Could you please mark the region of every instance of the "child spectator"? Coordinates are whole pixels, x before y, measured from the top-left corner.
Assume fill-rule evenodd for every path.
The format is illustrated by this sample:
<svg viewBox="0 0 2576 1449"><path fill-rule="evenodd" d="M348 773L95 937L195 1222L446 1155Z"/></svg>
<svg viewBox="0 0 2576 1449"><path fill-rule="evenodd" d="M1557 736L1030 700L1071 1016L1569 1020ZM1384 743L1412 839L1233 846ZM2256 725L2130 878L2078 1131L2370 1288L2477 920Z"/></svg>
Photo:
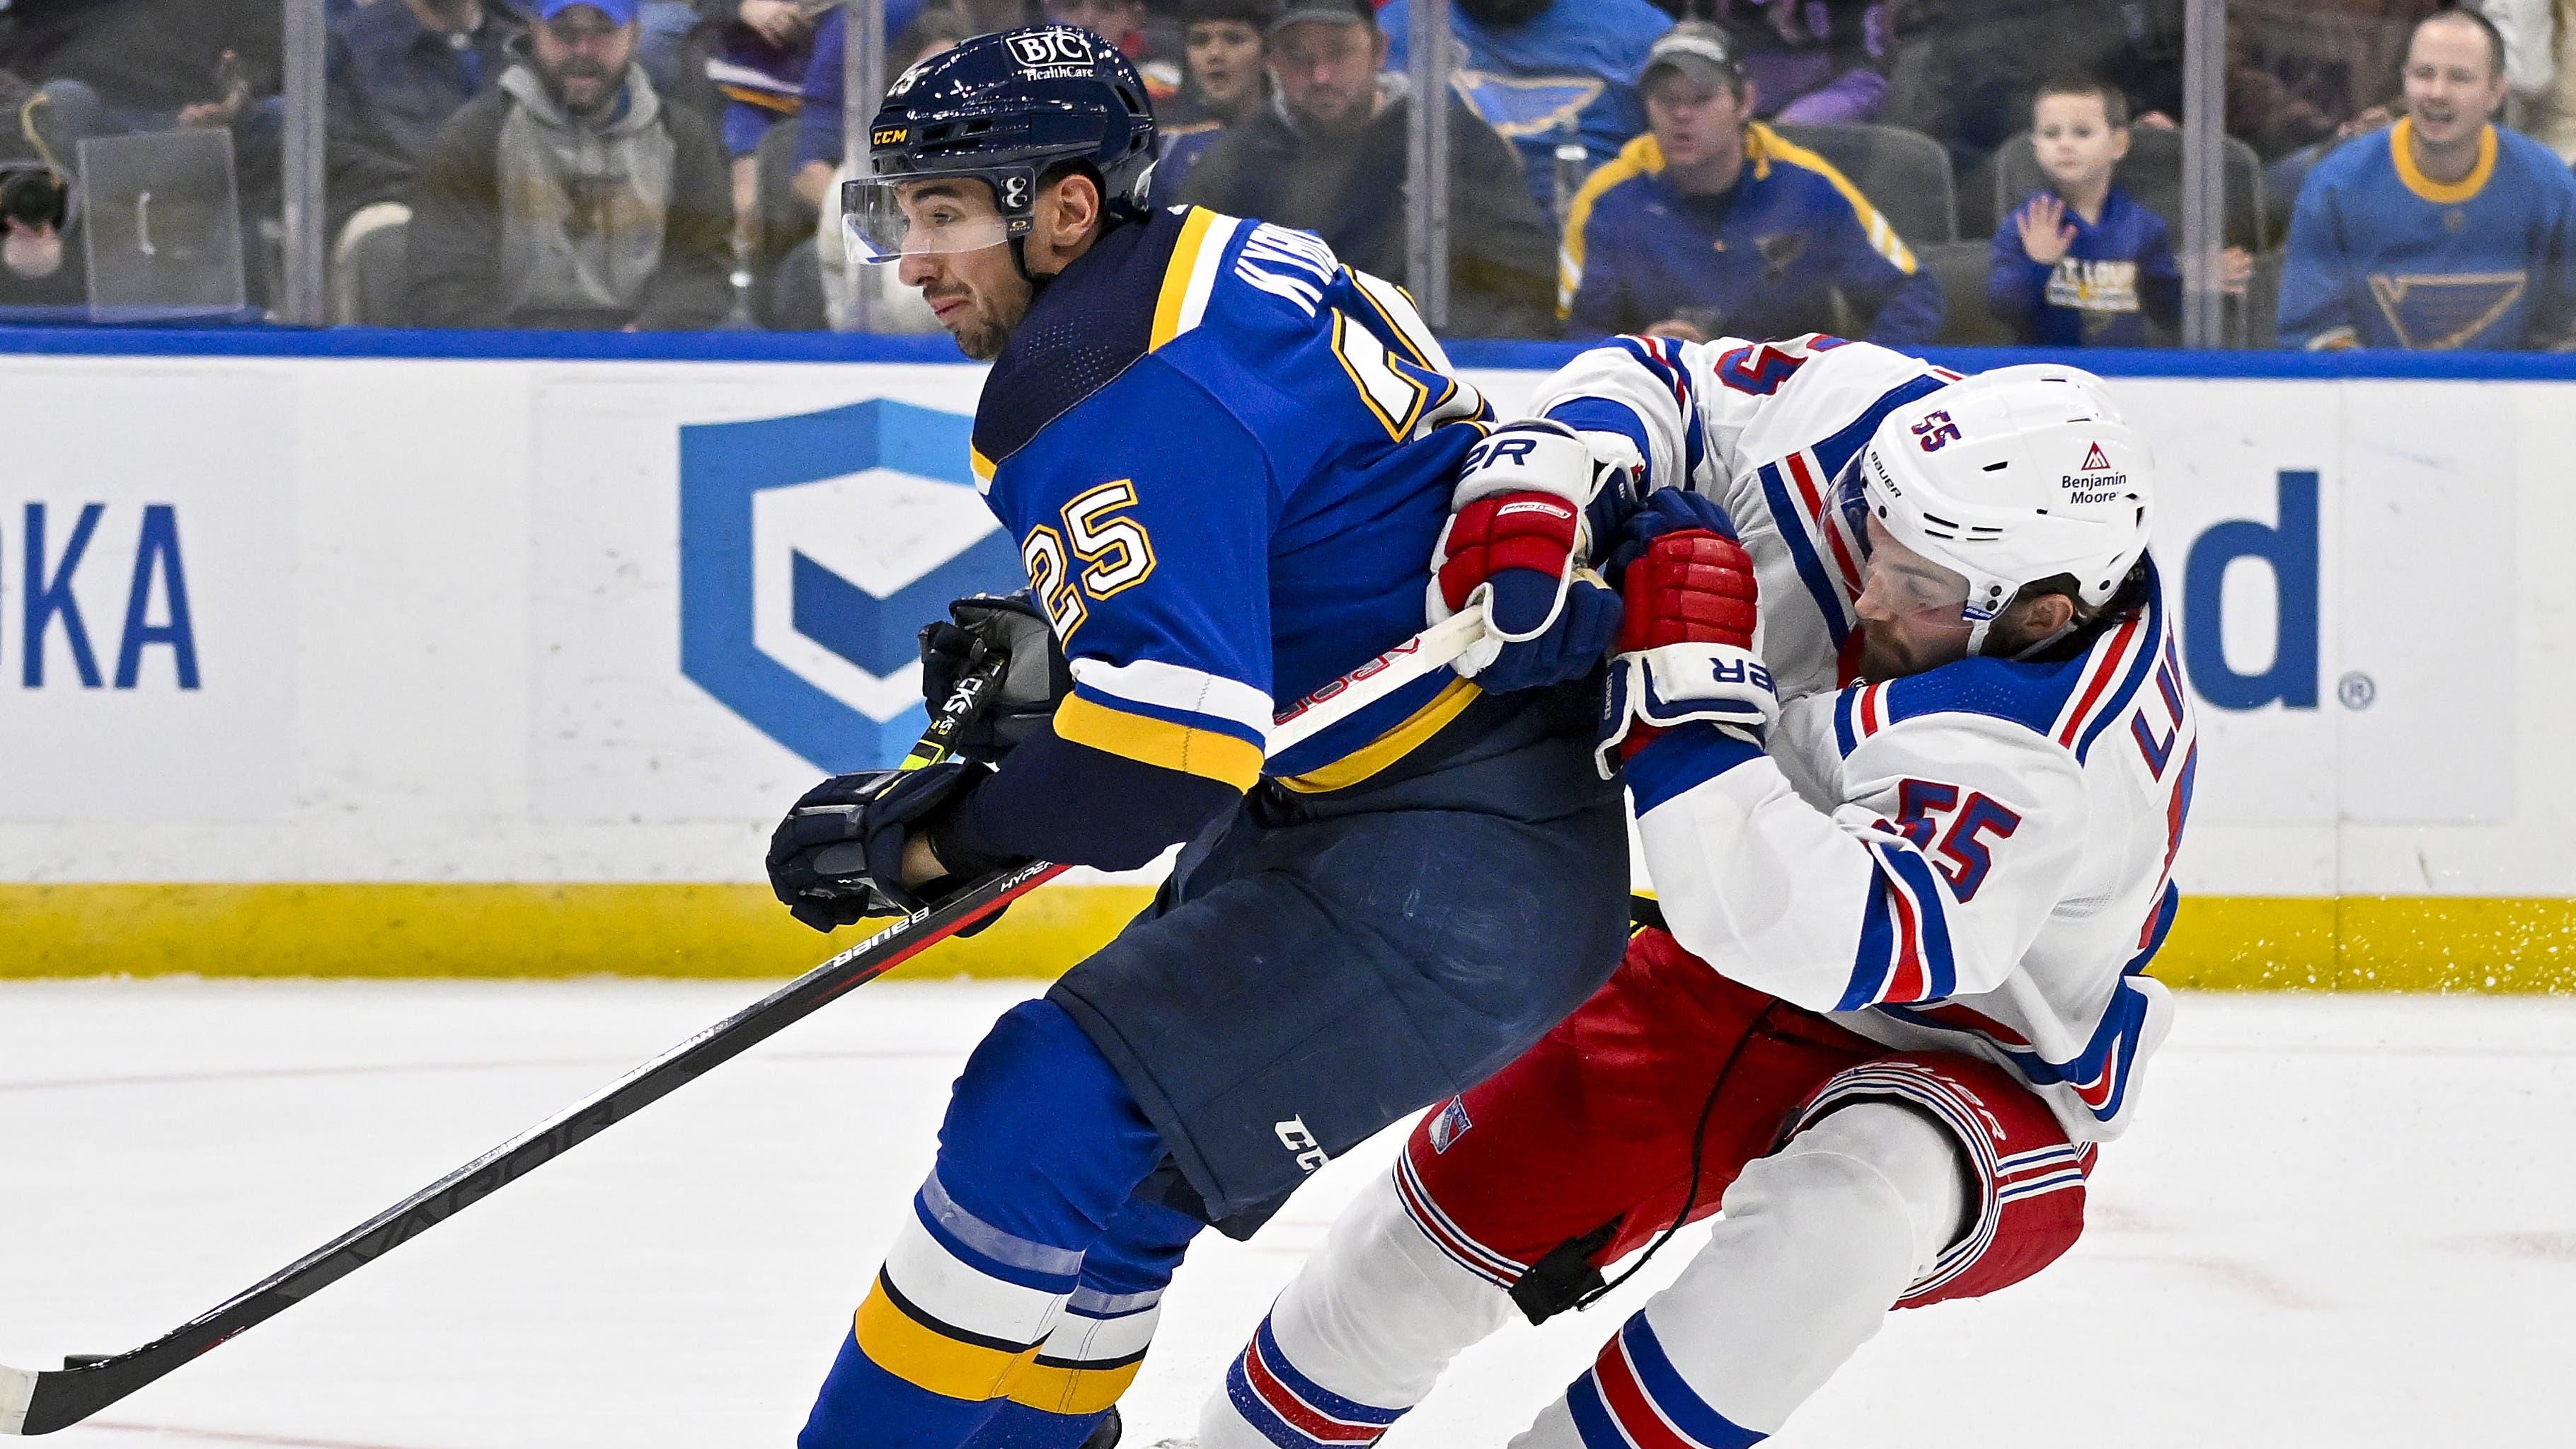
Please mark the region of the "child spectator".
<svg viewBox="0 0 2576 1449"><path fill-rule="evenodd" d="M2179 324L2182 283L2165 220L2113 184L2114 172L2130 148L2129 112L2122 93L2098 81L2051 81L2039 90L2031 117L2034 149L2051 188L2035 192L2005 217L1994 237L1988 291L1990 309L2027 345L2140 347L2148 343L2147 320L2169 330ZM2252 259L2241 247L2223 252L2219 280L2231 290L2242 290Z"/></svg>
<svg viewBox="0 0 2576 1449"><path fill-rule="evenodd" d="M1278 0L1188 0L1183 8L1185 75L1181 91L1169 106L1157 106L1157 131L1162 150L1154 175L1152 201L1158 207L1175 203L1188 172L1225 129L1249 120L1269 98L1266 64L1266 30L1279 11Z"/></svg>

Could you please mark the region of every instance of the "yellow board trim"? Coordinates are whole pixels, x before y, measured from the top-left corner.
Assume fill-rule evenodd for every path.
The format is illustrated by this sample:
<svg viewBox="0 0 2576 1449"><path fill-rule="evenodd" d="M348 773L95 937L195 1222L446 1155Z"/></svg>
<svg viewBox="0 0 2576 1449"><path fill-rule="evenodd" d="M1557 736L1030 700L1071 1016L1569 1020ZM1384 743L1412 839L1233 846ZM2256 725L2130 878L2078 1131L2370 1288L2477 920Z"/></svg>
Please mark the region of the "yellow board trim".
<svg viewBox="0 0 2576 1449"><path fill-rule="evenodd" d="M2493 124L2481 129L2477 159L2470 173L2459 182L2446 184L2432 180L2417 166L2411 151L2412 121L2408 117L2399 119L2389 130L2389 143L2394 166L2401 183L2420 198L2435 205L2459 205L2474 199L2491 179L2500 145Z"/></svg>
<svg viewBox="0 0 2576 1449"><path fill-rule="evenodd" d="M929 1392L973 1403L1000 1397L1016 1374L1038 1356L1038 1344L1016 1353L957 1340L911 1317L891 1300L881 1283L873 1286L854 1317L854 1336L859 1347L876 1366Z"/></svg>
<svg viewBox="0 0 2576 1449"><path fill-rule="evenodd" d="M1111 1368L1067 1367L1033 1362L1020 1369L1012 1378L1006 1396L1014 1402L1059 1415L1085 1415L1104 1412L1121 1398L1141 1371L1142 1358Z"/></svg>
<svg viewBox="0 0 2576 1449"><path fill-rule="evenodd" d="M882 919L822 936L794 922L764 884L309 883L0 885L0 978L196 975L224 977L442 978L567 978L602 975L655 978L776 980L802 973L888 923ZM938 944L898 973L910 979L1054 977L1107 942L1152 900L1152 887L1056 884L1031 892L983 933Z"/></svg>
<svg viewBox="0 0 2576 1449"><path fill-rule="evenodd" d="M1159 767L1220 781L1246 791L1259 779L1265 759L1261 748L1236 736L1112 709L1077 694L1064 700L1054 716L1054 730L1060 738Z"/></svg>
<svg viewBox="0 0 2576 1449"><path fill-rule="evenodd" d="M1297 793L1321 793L1350 787L1380 772L1437 734L1479 697L1481 691L1471 680L1454 679L1415 713L1368 744L1334 762L1297 776L1279 778L1278 784Z"/></svg>
<svg viewBox="0 0 2576 1449"><path fill-rule="evenodd" d="M1218 214L1203 208L1193 208L1185 220L1166 270L1156 307L1148 351L1164 346L1180 333L1182 315L1203 244Z"/></svg>
<svg viewBox="0 0 2576 1449"><path fill-rule="evenodd" d="M0 979L181 975L286 978L783 978L806 970L885 923L877 921L822 937L795 924L761 884L96 884L0 886ZM2153 972L2166 983L2189 989L2576 993L2576 898L2242 897L2189 895ZM1105 944L1152 901L1151 886L1054 884L1030 894L981 935L939 944L899 973L909 979L1051 979Z"/></svg>
<svg viewBox="0 0 2576 1449"><path fill-rule="evenodd" d="M2527 993L2576 993L2576 899L2367 896L2308 898L2186 896L2172 934L2151 973L2175 986L2215 989L2291 989Z"/></svg>

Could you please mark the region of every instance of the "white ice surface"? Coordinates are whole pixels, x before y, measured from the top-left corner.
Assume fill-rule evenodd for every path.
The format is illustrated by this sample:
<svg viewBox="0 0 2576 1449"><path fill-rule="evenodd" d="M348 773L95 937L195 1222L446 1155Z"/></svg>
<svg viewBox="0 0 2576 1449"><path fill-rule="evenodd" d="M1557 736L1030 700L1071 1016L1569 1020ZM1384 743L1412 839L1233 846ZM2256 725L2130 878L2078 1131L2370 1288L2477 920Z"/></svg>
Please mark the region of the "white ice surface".
<svg viewBox="0 0 2576 1449"><path fill-rule="evenodd" d="M2086 1239L2042 1277L1992 1299L1902 1314L1774 1441L1785 1446L2576 1445L2576 999L2188 997L2135 1133L2104 1157ZM883 981L52 1443L71 1449L577 1449L786 1449L904 1202L927 1166L949 1078L1014 987ZM0 1362L35 1368L152 1338L756 994L746 984L242 984L152 983L0 985ZM1331 1167L1254 1243L1205 1239L1175 1286L1155 1353L1128 1401L1133 1446L1185 1429L1215 1375L1346 1195L1393 1150L1391 1135ZM1489 1342L1387 1443L1499 1449L1641 1296L1639 1283L1604 1308ZM1658 1282L1698 1240L1690 1234L1647 1273Z"/></svg>

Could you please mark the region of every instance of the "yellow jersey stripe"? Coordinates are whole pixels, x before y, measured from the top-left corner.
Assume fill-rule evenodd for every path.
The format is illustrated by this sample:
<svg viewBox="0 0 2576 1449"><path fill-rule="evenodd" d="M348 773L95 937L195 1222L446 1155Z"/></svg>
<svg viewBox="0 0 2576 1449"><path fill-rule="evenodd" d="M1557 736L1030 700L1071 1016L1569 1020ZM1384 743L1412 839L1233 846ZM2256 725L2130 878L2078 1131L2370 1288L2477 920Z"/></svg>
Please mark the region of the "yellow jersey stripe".
<svg viewBox="0 0 2576 1449"><path fill-rule="evenodd" d="M996 464L970 442L970 465L973 475L981 487L988 488L996 472Z"/></svg>
<svg viewBox="0 0 2576 1449"><path fill-rule="evenodd" d="M1295 777L1281 777L1279 784L1298 793L1320 793L1346 788L1361 782L1387 768L1436 735L1477 699L1482 691L1470 680L1454 679L1412 715L1370 743L1329 764Z"/></svg>
<svg viewBox="0 0 2576 1449"><path fill-rule="evenodd" d="M1059 1415L1088 1415L1105 1411L1121 1398L1142 1369L1142 1354L1127 1362L1111 1366L1059 1365L1037 1360L1021 1368L1011 1380L1006 1397L1017 1403Z"/></svg>
<svg viewBox="0 0 2576 1449"><path fill-rule="evenodd" d="M1650 132L1628 142L1614 159L1600 166L1587 178L1569 202L1560 253L1558 315L1561 320L1570 316L1572 304L1581 282L1586 255L1584 232L1599 197L1615 186L1638 175L1661 171L1663 163L1656 139Z"/></svg>
<svg viewBox="0 0 2576 1449"><path fill-rule="evenodd" d="M1185 220L1167 267L1157 303L1148 350L1160 348L1182 332L1186 300L1198 265L1200 253L1217 214L1204 208L1193 208Z"/></svg>
<svg viewBox="0 0 2576 1449"><path fill-rule="evenodd" d="M2389 140L2393 164L2401 182L2416 195L2435 205L2461 205L2475 198L2491 178L2500 148L2492 123L2481 130L2477 159L2468 175L2456 183L2440 183L2427 176L2414 161L2411 145L2412 119L2406 116L2390 127Z"/></svg>
<svg viewBox="0 0 2576 1449"><path fill-rule="evenodd" d="M1003 1394L1015 1374L1038 1356L1038 1344L1016 1352L954 1338L909 1313L891 1297L881 1276L855 1314L854 1333L858 1345L875 1365L931 1393L978 1403Z"/></svg>
<svg viewBox="0 0 2576 1449"><path fill-rule="evenodd" d="M1903 274L1912 275L1918 270L1917 260L1904 241L1860 191L1823 156L1788 142L1766 125L1756 122L1748 124L1748 134L1763 155L1820 174L1830 182L1853 210L1872 247Z"/></svg>
<svg viewBox="0 0 2576 1449"><path fill-rule="evenodd" d="M1054 728L1060 738L1159 767L1219 781L1246 791L1259 779L1265 758L1260 747L1232 735L1120 711L1077 695L1065 699L1054 716Z"/></svg>

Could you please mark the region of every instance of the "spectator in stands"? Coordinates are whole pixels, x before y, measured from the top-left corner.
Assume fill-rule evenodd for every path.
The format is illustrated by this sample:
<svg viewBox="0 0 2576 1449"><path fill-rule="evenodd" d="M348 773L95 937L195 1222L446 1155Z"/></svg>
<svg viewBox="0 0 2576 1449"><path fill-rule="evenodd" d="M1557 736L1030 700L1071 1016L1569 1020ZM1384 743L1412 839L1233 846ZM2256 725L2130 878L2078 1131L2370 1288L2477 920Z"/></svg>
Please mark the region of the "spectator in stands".
<svg viewBox="0 0 2576 1449"><path fill-rule="evenodd" d="M1388 43L1367 0L1293 0L1271 33L1271 67L1279 102L1246 124L1231 129L1208 152L1181 189L1184 201L1319 233L1351 267L1400 281L1407 273L1407 191L1410 91L1402 74L1381 74ZM1556 329L1547 303L1548 237L1546 224L1528 192L1518 155L1454 93L1445 99L1450 109L1450 331L1465 336L1524 337L1553 335Z"/></svg>
<svg viewBox="0 0 2576 1449"><path fill-rule="evenodd" d="M2122 93L2102 81L2074 80L2044 84L2033 106L2032 131L2036 156L2051 185L2033 193L2005 219L1994 237L1988 291L1990 308L2026 345L2143 347L2149 342L2145 321L2170 330L2179 324L2182 281L2165 220L2113 184L2114 172L2130 146L2129 113ZM2228 290L2241 292L2251 271L2251 256L2240 247L2222 252L2218 279Z"/></svg>
<svg viewBox="0 0 2576 1449"><path fill-rule="evenodd" d="M1560 298L1574 336L1640 331L1687 341L1730 335L1763 338L1831 330L1895 345L1925 343L1937 332L1943 314L1939 285L1872 205L1833 166L1751 118L1757 98L1723 30L1694 20L1680 24L1655 46L1641 84L1652 129L1585 182L1565 229Z"/></svg>
<svg viewBox="0 0 2576 1449"><path fill-rule="evenodd" d="M1183 48L1178 28L1148 11L1143 0L1044 0L1047 20L1081 26L1113 42L1137 69L1158 109L1177 95L1183 77L1177 59Z"/></svg>
<svg viewBox="0 0 2576 1449"><path fill-rule="evenodd" d="M508 68L527 31L523 20L496 0L379 0L334 16L329 26L326 140L327 190L334 234L357 211L375 205L400 205L442 125Z"/></svg>
<svg viewBox="0 0 2576 1449"><path fill-rule="evenodd" d="M1741 66L1763 100L1765 118L1779 124L1827 124L1869 122L1877 117L1887 94L1888 0L1718 0L1713 16L1740 40Z"/></svg>
<svg viewBox="0 0 2576 1449"><path fill-rule="evenodd" d="M527 63L514 66L440 131L417 191L409 244L409 313L416 326L671 329L712 327L726 316L733 300L728 264L729 198L724 158L705 120L665 104L636 60L638 0L540 0Z"/></svg>
<svg viewBox="0 0 2576 1449"><path fill-rule="evenodd" d="M799 0L699 0L697 14L713 31L713 49L704 66L721 108L720 134L731 168L737 255L748 257L758 234L760 210L758 149L772 127L799 114L801 91L814 51L816 13L822 7Z"/></svg>
<svg viewBox="0 0 2576 1449"><path fill-rule="evenodd" d="M2509 96L2506 123L2542 142L2564 160L2576 161L2576 0L2483 0L2478 9L2496 24L2506 43Z"/></svg>
<svg viewBox="0 0 2576 1449"><path fill-rule="evenodd" d="M1226 128L1248 121L1267 103L1266 32L1278 12L1279 0L1188 0L1183 9L1185 76L1181 91L1169 106L1157 106L1157 131L1162 150L1153 179L1153 205L1173 205L1190 170Z"/></svg>
<svg viewBox="0 0 2576 1449"><path fill-rule="evenodd" d="M1671 27L1672 17L1646 0L1453 0L1448 26L1463 50L1464 70L1456 79L1484 120L1519 149L1533 198L1549 219L1559 218L1584 176L1615 157L1620 147L1644 129L1645 120L1635 87L1651 44ZM1410 62L1410 0L1392 0L1380 10L1379 22L1390 38L1388 66L1401 72ZM1560 176L1559 147L1569 140L1580 143L1581 160L1569 156Z"/></svg>
<svg viewBox="0 0 2576 1449"><path fill-rule="evenodd" d="M863 265L851 270L846 264L846 240L841 223L839 184L849 176L835 167L825 174L818 226L814 234L814 267L819 270L821 323L838 331L848 323L853 300L851 284L854 279L871 305L864 325L874 332L927 332L940 330L937 318L917 288L903 284L894 265ZM897 75L968 38L962 15L935 5L923 11L895 41L889 53L888 74ZM791 275L803 259L793 253L781 267L782 276ZM781 325L795 326L810 319L791 315Z"/></svg>
<svg viewBox="0 0 2576 1449"><path fill-rule="evenodd" d="M2565 349L2576 345L2576 177L2538 142L2492 124L2505 96L2502 43L2491 23L2471 10L2447 9L2418 24L2411 39L2403 76L2407 116L2386 131L2349 140L2316 166L2299 195L2291 226L2279 311L2282 345L2321 349L2358 347Z"/></svg>
<svg viewBox="0 0 2576 1449"><path fill-rule="evenodd" d="M809 210L820 208L833 175L843 157L844 72L847 11L836 5L816 31L813 56L807 71L799 110L793 188ZM960 37L1011 28L1037 20L1040 14L1036 0L958 0L953 18L918 0L886 0L886 23L890 54L903 52L907 35L955 27ZM887 76L900 75L900 68L889 63Z"/></svg>
<svg viewBox="0 0 2576 1449"><path fill-rule="evenodd" d="M0 13L0 66L41 84L21 114L30 135L67 166L77 165L77 143L83 138L167 130L230 128L247 123L258 99L278 91L281 10L275 0L15 0Z"/></svg>

